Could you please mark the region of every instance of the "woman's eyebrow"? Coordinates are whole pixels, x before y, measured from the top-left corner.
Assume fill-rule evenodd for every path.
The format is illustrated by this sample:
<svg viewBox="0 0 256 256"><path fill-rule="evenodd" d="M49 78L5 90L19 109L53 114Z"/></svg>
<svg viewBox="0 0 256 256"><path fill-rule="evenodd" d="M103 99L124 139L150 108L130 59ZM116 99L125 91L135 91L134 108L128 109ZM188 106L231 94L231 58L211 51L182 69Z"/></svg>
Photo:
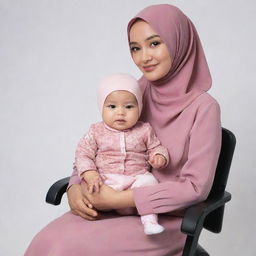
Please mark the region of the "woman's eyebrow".
<svg viewBox="0 0 256 256"><path fill-rule="evenodd" d="M159 38L161 37L158 35L153 35L149 37L145 40L150 40L156 37L160 37Z"/></svg>
<svg viewBox="0 0 256 256"><path fill-rule="evenodd" d="M156 37L159 37L160 39L160 36L156 34L157 35L152 35L145 39L145 41L151 40L152 39ZM129 45L136 44L138 43L136 42L130 42Z"/></svg>

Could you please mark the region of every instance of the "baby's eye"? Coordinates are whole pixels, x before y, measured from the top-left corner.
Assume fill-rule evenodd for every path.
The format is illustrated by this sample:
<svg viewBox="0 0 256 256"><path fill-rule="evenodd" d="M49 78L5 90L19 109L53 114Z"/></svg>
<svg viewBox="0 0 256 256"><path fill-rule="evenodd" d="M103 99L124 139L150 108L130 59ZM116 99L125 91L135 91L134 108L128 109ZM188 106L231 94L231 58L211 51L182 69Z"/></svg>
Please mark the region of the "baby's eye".
<svg viewBox="0 0 256 256"><path fill-rule="evenodd" d="M151 42L150 46L151 44L151 46L156 47L156 46L161 44L162 43L158 41L155 41Z"/></svg>
<svg viewBox="0 0 256 256"><path fill-rule="evenodd" d="M134 108L134 105L127 105L126 108L129 109Z"/></svg>
<svg viewBox="0 0 256 256"><path fill-rule="evenodd" d="M112 104L111 104L107 106L108 108L112 109L116 108L116 106Z"/></svg>
<svg viewBox="0 0 256 256"><path fill-rule="evenodd" d="M136 52L137 51L141 49L138 47L131 47L130 50L132 52Z"/></svg>

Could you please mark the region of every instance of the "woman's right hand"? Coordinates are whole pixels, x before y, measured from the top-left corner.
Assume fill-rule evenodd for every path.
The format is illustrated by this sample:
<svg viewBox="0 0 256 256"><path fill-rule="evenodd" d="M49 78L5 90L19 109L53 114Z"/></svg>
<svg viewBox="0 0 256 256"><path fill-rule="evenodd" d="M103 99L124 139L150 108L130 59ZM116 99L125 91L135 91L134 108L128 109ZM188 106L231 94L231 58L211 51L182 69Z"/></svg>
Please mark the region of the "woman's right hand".
<svg viewBox="0 0 256 256"><path fill-rule="evenodd" d="M97 219L98 213L93 207L83 194L82 192L82 188L80 184L73 184L68 190L67 192L68 200L69 205L73 214L78 215L83 218L89 220L95 220Z"/></svg>

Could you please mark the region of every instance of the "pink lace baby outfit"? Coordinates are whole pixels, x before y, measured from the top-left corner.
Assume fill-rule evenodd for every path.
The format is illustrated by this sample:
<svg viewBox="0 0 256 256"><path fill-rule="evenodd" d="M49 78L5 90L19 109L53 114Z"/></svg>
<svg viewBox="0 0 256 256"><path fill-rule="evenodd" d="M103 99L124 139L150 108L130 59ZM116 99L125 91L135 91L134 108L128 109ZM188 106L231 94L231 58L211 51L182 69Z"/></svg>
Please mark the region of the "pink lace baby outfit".
<svg viewBox="0 0 256 256"><path fill-rule="evenodd" d="M166 167L169 161L168 152L160 143L149 123L144 123L140 121L133 127L126 130L116 130L108 126L103 122L96 123L91 126L88 133L79 141L76 151L76 158L75 163L80 177L83 172L90 170L98 170L105 184L119 191L131 188L153 185L158 183L157 179L150 173L150 166L148 162L149 159L156 154L161 154L167 159L165 167ZM140 217L146 234L155 234L163 231L164 228L157 223L157 214L149 214ZM120 209L116 211L121 214L131 214L133 209Z"/></svg>
<svg viewBox="0 0 256 256"><path fill-rule="evenodd" d="M92 125L89 131L79 142L76 152L76 156L75 165L78 171L80 177L85 171L92 170L97 170L103 179L105 184L116 190L121 191L130 188L140 187L158 184L157 180L150 172L150 167L148 160L156 154L160 154L164 156L166 160L165 168L168 164L169 160L167 149L162 146L149 123L144 123L140 121L130 128L125 130L117 130L107 126L103 121ZM119 73L107 77L102 81L99 87L98 101L100 111L103 110L104 103L108 95L115 91L123 90L132 93L136 98L138 105L139 113L141 113L142 107L142 95L136 79L129 75ZM156 234L161 232L165 229L157 223L157 214L149 214L140 217L144 227L145 234ZM122 209L116 210L121 214L127 214L131 213L135 210L133 209Z"/></svg>
<svg viewBox="0 0 256 256"><path fill-rule="evenodd" d="M104 179L104 183L119 191L135 187L151 185L158 183L155 177L150 172L150 166L148 162L150 157L156 154L162 154L167 160L166 167L168 164L168 151L160 143L149 123L144 123L139 120L135 126L129 129L120 131L110 128L103 122L96 123L91 126L88 133L82 138L80 140L76 152L76 160L75 164L80 175L85 171L90 170L97 170Z"/></svg>

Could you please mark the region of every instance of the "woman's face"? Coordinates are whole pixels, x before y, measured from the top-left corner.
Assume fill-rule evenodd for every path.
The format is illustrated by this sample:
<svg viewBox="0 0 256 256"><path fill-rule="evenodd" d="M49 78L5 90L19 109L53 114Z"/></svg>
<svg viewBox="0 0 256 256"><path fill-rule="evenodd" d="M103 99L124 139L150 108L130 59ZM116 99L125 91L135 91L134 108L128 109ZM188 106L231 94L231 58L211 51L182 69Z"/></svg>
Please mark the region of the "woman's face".
<svg viewBox="0 0 256 256"><path fill-rule="evenodd" d="M149 24L143 21L139 20L132 25L129 35L130 39L130 48L133 60L138 67L143 73L146 78L151 81L155 81L160 79L168 73L171 68L172 62L168 49L166 45L157 33L151 28Z"/></svg>

